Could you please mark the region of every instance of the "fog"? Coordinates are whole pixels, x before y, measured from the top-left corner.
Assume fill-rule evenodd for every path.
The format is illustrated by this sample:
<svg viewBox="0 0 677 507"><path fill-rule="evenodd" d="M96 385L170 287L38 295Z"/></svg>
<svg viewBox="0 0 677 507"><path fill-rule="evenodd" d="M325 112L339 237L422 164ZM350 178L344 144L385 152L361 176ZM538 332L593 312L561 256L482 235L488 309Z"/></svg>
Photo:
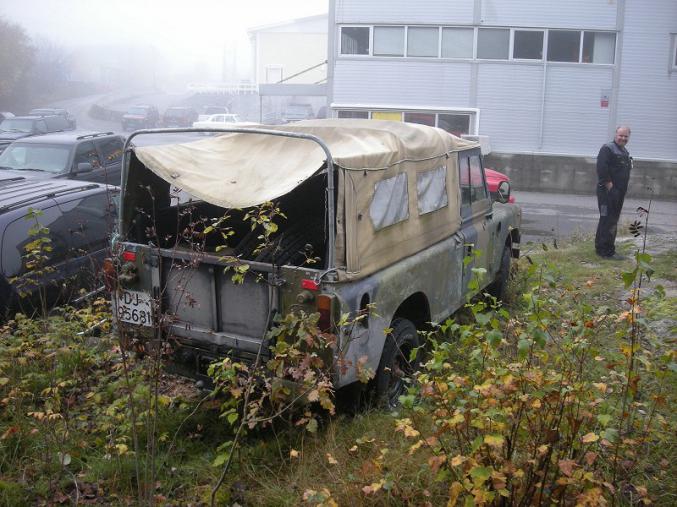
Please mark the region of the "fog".
<svg viewBox="0 0 677 507"><path fill-rule="evenodd" d="M327 12L327 0L196 0L190 1L162 0L0 0L0 17L22 27L37 46L56 48L68 55L70 80L103 82L115 87L129 85L130 70L146 77L145 84L164 88L181 87L190 82L234 81L251 78L251 50L246 31L254 27Z"/></svg>

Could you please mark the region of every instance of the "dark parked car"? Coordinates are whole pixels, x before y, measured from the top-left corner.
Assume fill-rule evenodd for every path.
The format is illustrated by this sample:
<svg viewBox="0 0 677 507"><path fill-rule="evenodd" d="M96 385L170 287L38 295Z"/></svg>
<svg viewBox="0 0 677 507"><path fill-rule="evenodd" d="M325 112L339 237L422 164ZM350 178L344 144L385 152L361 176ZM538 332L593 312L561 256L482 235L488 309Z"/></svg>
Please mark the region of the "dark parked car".
<svg viewBox="0 0 677 507"><path fill-rule="evenodd" d="M127 112L122 116L121 123L123 131L133 130L137 129L158 127L159 115L157 108L151 105L136 105L129 108Z"/></svg>
<svg viewBox="0 0 677 507"><path fill-rule="evenodd" d="M59 116L64 118L68 123L70 129L73 130L76 128L76 118L65 109L61 108L40 108L31 110L28 114L32 116Z"/></svg>
<svg viewBox="0 0 677 507"><path fill-rule="evenodd" d="M108 253L110 236L117 214L118 187L66 180L40 180L17 177L7 178L0 175L0 320L17 310L32 313L43 304L50 306L67 302L74 298L82 288L87 291L97 290L102 285L99 274L102 261ZM43 247L39 251L46 258L34 265L35 259L26 253L41 238Z"/></svg>
<svg viewBox="0 0 677 507"><path fill-rule="evenodd" d="M193 123L198 120L198 114L196 110L190 107L169 107L164 114L162 124L163 127L191 127Z"/></svg>
<svg viewBox="0 0 677 507"><path fill-rule="evenodd" d="M19 176L30 178L55 178L74 179L119 185L121 176L121 160L124 141L122 136L109 132L105 133L89 132L63 132L31 137L15 141L0 154L0 177Z"/></svg>

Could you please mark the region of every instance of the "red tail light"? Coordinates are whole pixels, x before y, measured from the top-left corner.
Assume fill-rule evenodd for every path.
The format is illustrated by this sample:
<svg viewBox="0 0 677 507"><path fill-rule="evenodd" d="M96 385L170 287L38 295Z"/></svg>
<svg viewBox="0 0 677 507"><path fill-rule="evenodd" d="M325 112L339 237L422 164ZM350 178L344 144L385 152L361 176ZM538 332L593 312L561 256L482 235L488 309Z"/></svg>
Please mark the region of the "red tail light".
<svg viewBox="0 0 677 507"><path fill-rule="evenodd" d="M320 288L318 283L313 280L309 279L303 279L301 283L302 288L304 289L317 291Z"/></svg>
<svg viewBox="0 0 677 507"><path fill-rule="evenodd" d="M122 253L122 257L123 261L128 262L135 262L136 260L136 253L132 251L127 251L127 250Z"/></svg>

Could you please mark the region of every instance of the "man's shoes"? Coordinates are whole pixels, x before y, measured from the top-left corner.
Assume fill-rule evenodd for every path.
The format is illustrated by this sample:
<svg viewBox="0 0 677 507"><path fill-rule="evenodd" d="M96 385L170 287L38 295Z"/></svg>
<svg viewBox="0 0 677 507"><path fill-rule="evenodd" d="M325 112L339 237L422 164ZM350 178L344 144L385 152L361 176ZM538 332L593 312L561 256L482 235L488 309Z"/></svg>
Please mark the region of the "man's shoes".
<svg viewBox="0 0 677 507"><path fill-rule="evenodd" d="M628 257L615 253L613 254L608 256L598 254L599 257L605 260L614 260L619 261L628 259Z"/></svg>

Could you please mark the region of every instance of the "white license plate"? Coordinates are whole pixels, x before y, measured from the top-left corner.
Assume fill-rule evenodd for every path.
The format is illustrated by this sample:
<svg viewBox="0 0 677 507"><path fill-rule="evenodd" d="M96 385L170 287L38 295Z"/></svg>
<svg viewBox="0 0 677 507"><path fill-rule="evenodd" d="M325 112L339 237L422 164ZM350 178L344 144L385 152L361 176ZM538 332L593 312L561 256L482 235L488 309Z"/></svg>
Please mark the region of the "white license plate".
<svg viewBox="0 0 677 507"><path fill-rule="evenodd" d="M149 293L130 290L119 290L114 297L114 309L120 321L145 326L153 327L152 299Z"/></svg>

